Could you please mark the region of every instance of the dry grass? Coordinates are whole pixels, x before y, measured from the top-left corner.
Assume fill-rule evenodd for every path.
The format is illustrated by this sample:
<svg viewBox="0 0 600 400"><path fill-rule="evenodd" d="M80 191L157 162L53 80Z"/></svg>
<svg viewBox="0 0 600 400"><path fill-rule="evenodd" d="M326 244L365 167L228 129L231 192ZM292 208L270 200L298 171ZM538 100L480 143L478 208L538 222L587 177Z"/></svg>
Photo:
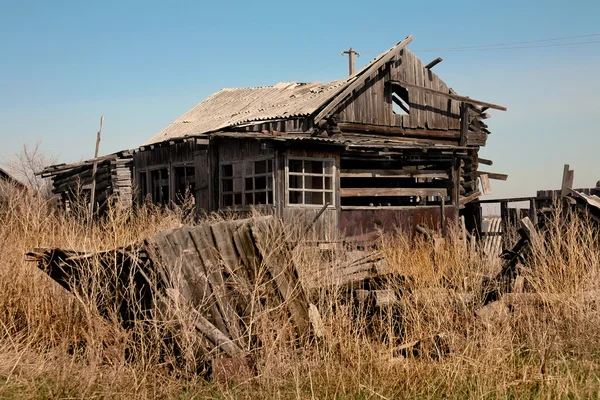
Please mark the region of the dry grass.
<svg viewBox="0 0 600 400"><path fill-rule="evenodd" d="M391 283L400 297L400 303L374 313L360 312L344 291L332 289L313 295L325 323L325 338L309 340L300 350L285 338L289 323L280 312L257 313L254 322L262 346L254 352L258 373L256 377L219 383L195 374L189 363L170 362L175 356L163 339L170 329L168 322L138 321L131 330L122 329L117 318L99 318L94 297L72 298L33 265L24 261L23 253L37 246L56 246L96 251L126 245L165 229L180 225L185 218L183 210L165 211L147 205L133 213L113 209L107 218L89 229L84 218L66 217L53 211L46 202L27 193L13 193L0 210L0 398L328 398L355 399L430 398L561 398L598 397L600 370L600 296L582 296L600 289L600 238L595 227L574 215L567 224L558 218L550 223L549 237L536 243L533 259L522 272L530 292L538 294L539 302L508 307L499 302L493 311L479 314L482 280L499 267L479 252L466 249L459 240L451 240L435 251L429 243L397 235L385 238L382 246L389 266L404 278ZM300 246L289 256L299 264L301 275L323 262ZM416 355L400 353L398 345L420 339L420 352ZM193 341L185 341L185 323L180 343L190 345L182 349L189 360L195 353ZM91 282L100 291L104 282Z"/></svg>

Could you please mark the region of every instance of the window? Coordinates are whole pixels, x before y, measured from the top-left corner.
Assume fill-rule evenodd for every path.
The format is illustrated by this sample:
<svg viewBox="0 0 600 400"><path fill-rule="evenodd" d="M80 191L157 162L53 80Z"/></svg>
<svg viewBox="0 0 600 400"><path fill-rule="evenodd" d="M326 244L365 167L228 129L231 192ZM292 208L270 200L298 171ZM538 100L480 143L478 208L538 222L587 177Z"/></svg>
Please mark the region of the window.
<svg viewBox="0 0 600 400"><path fill-rule="evenodd" d="M393 84L392 89L392 109L394 114L399 115L408 115L410 111L409 102L409 95L407 89Z"/></svg>
<svg viewBox="0 0 600 400"><path fill-rule="evenodd" d="M269 204L274 204L273 183L274 179L272 159L261 159L259 160L248 160L221 164L221 205L224 207L243 207L252 205Z"/></svg>
<svg viewBox="0 0 600 400"><path fill-rule="evenodd" d="M151 187L152 199L154 203L165 204L169 204L169 175L168 168L163 168L150 171L150 183Z"/></svg>
<svg viewBox="0 0 600 400"><path fill-rule="evenodd" d="M195 190L196 186L195 179L195 168L192 164L192 166L176 166L173 168L174 172L175 203L182 204L185 199L186 193L189 192L193 197L195 194Z"/></svg>
<svg viewBox="0 0 600 400"><path fill-rule="evenodd" d="M287 167L288 201L288 205L326 205L324 204L334 205L334 159L296 158L289 158Z"/></svg>

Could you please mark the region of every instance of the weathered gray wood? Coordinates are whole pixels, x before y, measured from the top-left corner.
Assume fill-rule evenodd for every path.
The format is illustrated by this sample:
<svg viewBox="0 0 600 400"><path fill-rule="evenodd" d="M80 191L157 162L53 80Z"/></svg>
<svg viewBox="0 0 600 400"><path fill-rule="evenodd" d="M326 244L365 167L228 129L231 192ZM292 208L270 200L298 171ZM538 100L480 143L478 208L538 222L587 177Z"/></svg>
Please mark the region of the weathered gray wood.
<svg viewBox="0 0 600 400"><path fill-rule="evenodd" d="M365 197L396 196L447 196L448 191L447 188L339 188L341 197Z"/></svg>
<svg viewBox="0 0 600 400"><path fill-rule="evenodd" d="M236 313L225 284L221 269L221 264L218 253L215 246L210 226L206 224L194 228L190 231L190 235L198 253L202 260L205 267L208 280L217 305L227 328L227 333L234 339L238 339L242 337L242 332L239 323L239 317Z"/></svg>
<svg viewBox="0 0 600 400"><path fill-rule="evenodd" d="M394 83L404 87L414 89L431 94L448 98L466 103L483 106L496 109L502 111L507 111L507 108L503 106L474 99L464 96L449 93L445 93L440 91L409 83L409 82L400 80L396 81L391 81L391 83Z"/></svg>
<svg viewBox="0 0 600 400"><path fill-rule="evenodd" d="M459 201L459 205L461 208L463 207L468 203L475 200L482 195L482 193L478 191L475 192L465 197L461 197Z"/></svg>
<svg viewBox="0 0 600 400"><path fill-rule="evenodd" d="M482 190L484 195L490 195L492 194L490 182L487 174L482 174L478 176L481 182Z"/></svg>
<svg viewBox="0 0 600 400"><path fill-rule="evenodd" d="M224 264L225 270L229 275L234 274L237 269L238 271L238 259L233 242L233 233L231 227L233 222L229 221L223 221L210 225L210 226L218 253Z"/></svg>
<svg viewBox="0 0 600 400"><path fill-rule="evenodd" d="M181 268L181 261L178 255L173 248L167 238L167 236L173 231L163 231L156 236L153 241L155 243L161 259L161 263L165 271L167 279L167 284L171 284L175 289L179 290L184 298L189 301L193 298L192 291L185 279L182 279Z"/></svg>
<svg viewBox="0 0 600 400"><path fill-rule="evenodd" d="M230 338L200 314L196 313L194 322L194 326L209 340L230 356L238 356L244 353L242 349L235 344Z"/></svg>
<svg viewBox="0 0 600 400"><path fill-rule="evenodd" d="M303 289L299 282L297 274L294 268L288 264L290 262L287 253L287 245L283 238L283 226L274 220L259 220L252 223L251 232L262 259L262 264L266 267L274 282L279 293L291 315L297 329L299 336L305 335L309 326L309 320L306 297Z"/></svg>
<svg viewBox="0 0 600 400"><path fill-rule="evenodd" d="M524 217L526 218L521 219L519 225L520 231L522 235L531 241L535 241L538 239L539 235L535 227L531 221L528 217Z"/></svg>
<svg viewBox="0 0 600 400"><path fill-rule="evenodd" d="M484 171L475 171L476 176L487 175L488 179L500 180L505 181L508 179L508 175L506 174L497 173Z"/></svg>
<svg viewBox="0 0 600 400"><path fill-rule="evenodd" d="M392 170L364 169L346 169L340 171L340 177L358 178L369 177L375 178L384 177L407 177L430 178L435 178L448 179L449 177L448 171L440 170L400 170L396 169Z"/></svg>
<svg viewBox="0 0 600 400"><path fill-rule="evenodd" d="M357 73L357 78L343 90L326 106L323 109L320 113L315 116L314 121L316 123L329 116L331 112L338 106L359 87L364 84L367 79L371 77L365 73L367 69L372 71L376 71L399 54L400 50L404 49L412 40L412 36L410 36L389 50L374 63L367 66Z"/></svg>
<svg viewBox="0 0 600 400"><path fill-rule="evenodd" d="M565 197L570 191L573 187L574 177L574 170L570 170L568 164L565 164L563 174L561 187L561 191L560 193L561 197Z"/></svg>

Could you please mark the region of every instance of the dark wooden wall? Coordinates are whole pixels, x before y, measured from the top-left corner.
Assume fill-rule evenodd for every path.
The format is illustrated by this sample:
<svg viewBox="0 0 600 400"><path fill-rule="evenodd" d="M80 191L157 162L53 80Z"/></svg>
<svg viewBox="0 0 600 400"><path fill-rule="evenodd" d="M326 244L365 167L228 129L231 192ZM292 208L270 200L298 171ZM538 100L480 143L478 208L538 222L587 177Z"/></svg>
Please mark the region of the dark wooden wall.
<svg viewBox="0 0 600 400"><path fill-rule="evenodd" d="M194 160L194 152L201 150L206 149L206 144L199 144L194 141L185 142L175 143L170 145L156 146L153 148L147 148L143 151L139 151L134 154L134 166L136 170L142 170L172 163L188 162L192 163Z"/></svg>
<svg viewBox="0 0 600 400"><path fill-rule="evenodd" d="M405 48L397 60L380 69L374 78L366 81L364 86L342 104L338 111L340 122L395 126L414 129L449 130L460 130L460 102L429 94L413 88L408 88L410 110L409 115L394 115L392 111L391 89L387 81L404 81L408 83L449 93L451 89L433 72L425 68L422 62L413 54Z"/></svg>

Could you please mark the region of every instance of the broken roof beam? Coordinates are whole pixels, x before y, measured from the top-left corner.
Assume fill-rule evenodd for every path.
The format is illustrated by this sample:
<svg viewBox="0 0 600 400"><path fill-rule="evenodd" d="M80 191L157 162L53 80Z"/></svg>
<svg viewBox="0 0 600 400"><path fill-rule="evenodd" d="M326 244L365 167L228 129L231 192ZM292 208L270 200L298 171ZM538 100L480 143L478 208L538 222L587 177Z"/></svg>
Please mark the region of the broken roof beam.
<svg viewBox="0 0 600 400"><path fill-rule="evenodd" d="M507 108L503 106L474 99L464 96L448 93L425 87L413 84L400 80L391 80L390 83L399 85L405 88L417 89L430 94L440 96L459 101L463 102L482 106L495 109L502 111L507 111Z"/></svg>
<svg viewBox="0 0 600 400"><path fill-rule="evenodd" d="M443 60L441 57L437 57L437 58L433 60L424 67L429 70L430 70L435 66L443 61Z"/></svg>

